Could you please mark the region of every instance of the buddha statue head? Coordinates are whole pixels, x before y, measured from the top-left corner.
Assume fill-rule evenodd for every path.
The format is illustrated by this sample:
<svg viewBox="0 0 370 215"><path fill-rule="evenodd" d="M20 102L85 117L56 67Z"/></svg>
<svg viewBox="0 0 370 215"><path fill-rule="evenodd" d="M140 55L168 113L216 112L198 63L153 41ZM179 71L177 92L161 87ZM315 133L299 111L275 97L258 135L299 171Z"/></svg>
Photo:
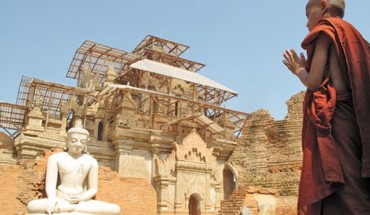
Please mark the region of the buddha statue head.
<svg viewBox="0 0 370 215"><path fill-rule="evenodd" d="M88 131L82 127L82 123L81 120L77 120L75 127L73 127L67 131L66 140L65 150L69 152L69 153L76 154L86 153L87 151L87 144L90 140Z"/></svg>

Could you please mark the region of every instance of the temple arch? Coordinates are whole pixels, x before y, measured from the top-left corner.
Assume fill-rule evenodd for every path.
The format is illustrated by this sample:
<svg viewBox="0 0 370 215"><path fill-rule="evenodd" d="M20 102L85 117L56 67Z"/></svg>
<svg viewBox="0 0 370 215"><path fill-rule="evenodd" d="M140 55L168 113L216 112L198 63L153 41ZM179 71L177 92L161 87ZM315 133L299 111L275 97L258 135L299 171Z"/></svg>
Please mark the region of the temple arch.
<svg viewBox="0 0 370 215"><path fill-rule="evenodd" d="M190 196L189 201L188 207L189 213L189 215L201 215L201 196L199 194L195 193L194 193Z"/></svg>
<svg viewBox="0 0 370 215"><path fill-rule="evenodd" d="M224 199L228 199L237 186L237 176L235 173L235 169L229 164L225 164L223 171L223 185Z"/></svg>
<svg viewBox="0 0 370 215"><path fill-rule="evenodd" d="M103 136L104 126L103 120L101 120L98 125L98 130L97 139L98 141L102 141L103 140Z"/></svg>

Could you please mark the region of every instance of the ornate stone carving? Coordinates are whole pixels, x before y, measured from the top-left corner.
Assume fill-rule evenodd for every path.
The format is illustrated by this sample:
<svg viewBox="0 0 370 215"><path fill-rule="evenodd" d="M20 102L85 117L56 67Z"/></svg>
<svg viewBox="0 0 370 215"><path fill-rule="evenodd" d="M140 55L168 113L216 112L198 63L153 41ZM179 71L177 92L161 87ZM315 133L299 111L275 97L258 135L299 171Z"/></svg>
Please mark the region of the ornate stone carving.
<svg viewBox="0 0 370 215"><path fill-rule="evenodd" d="M212 165L215 161L215 157L213 155L213 147L208 149L206 144L196 131L197 130L193 129L192 130L189 135L186 136L183 140L182 144L175 144L176 148L176 157L178 160L191 161L198 161L208 163L212 163Z"/></svg>
<svg viewBox="0 0 370 215"><path fill-rule="evenodd" d="M156 175L159 176L163 177L167 177L171 176L171 172L174 172L175 170L176 159L175 155L175 151L171 151L173 152L168 156L168 158L164 160L162 160L157 157L155 157L156 171Z"/></svg>

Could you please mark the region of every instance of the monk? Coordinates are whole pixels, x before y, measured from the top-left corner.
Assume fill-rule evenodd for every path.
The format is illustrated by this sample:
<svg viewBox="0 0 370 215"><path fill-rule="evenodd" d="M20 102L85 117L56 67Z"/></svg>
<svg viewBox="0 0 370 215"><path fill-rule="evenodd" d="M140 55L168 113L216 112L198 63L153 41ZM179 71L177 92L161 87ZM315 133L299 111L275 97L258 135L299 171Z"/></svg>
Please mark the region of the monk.
<svg viewBox="0 0 370 215"><path fill-rule="evenodd" d="M307 51L307 61L303 53L299 55L292 49L286 50L283 56L283 63L307 88L303 107L304 112L302 134L302 140L303 160L298 200L298 213L313 215L338 215L342 214L359 215L370 214L370 72L370 45L351 24L343 20L345 4L344 0L309 0L306 6L307 26L310 31L302 43L302 48Z"/></svg>
<svg viewBox="0 0 370 215"><path fill-rule="evenodd" d="M46 175L45 186L47 198L34 200L30 201L27 207L29 214L68 214L70 213L77 214L119 215L121 208L117 205L91 199L97 194L98 178L98 163L94 158L87 154L83 153L86 149L87 143L89 139L89 132L83 128L79 122L77 126L68 130L66 143L67 151L53 154L48 159Z"/></svg>

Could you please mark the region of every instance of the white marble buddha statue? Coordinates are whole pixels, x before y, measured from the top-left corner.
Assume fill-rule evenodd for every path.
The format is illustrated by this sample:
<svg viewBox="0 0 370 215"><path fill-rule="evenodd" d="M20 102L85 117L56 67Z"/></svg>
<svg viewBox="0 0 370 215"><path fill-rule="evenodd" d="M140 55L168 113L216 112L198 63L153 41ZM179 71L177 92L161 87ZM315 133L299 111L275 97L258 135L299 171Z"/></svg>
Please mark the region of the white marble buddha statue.
<svg viewBox="0 0 370 215"><path fill-rule="evenodd" d="M115 204L95 200L91 199L96 195L98 186L98 163L92 156L85 154L87 143L89 139L89 134L87 130L83 129L80 122L77 125L77 126L68 130L67 135L66 144L67 148L66 152L62 152L56 153L50 156L47 163L45 186L47 198L34 200L30 201L27 206L28 214L63 214L90 215L94 214L105 215L118 215L120 212L120 207Z"/></svg>

